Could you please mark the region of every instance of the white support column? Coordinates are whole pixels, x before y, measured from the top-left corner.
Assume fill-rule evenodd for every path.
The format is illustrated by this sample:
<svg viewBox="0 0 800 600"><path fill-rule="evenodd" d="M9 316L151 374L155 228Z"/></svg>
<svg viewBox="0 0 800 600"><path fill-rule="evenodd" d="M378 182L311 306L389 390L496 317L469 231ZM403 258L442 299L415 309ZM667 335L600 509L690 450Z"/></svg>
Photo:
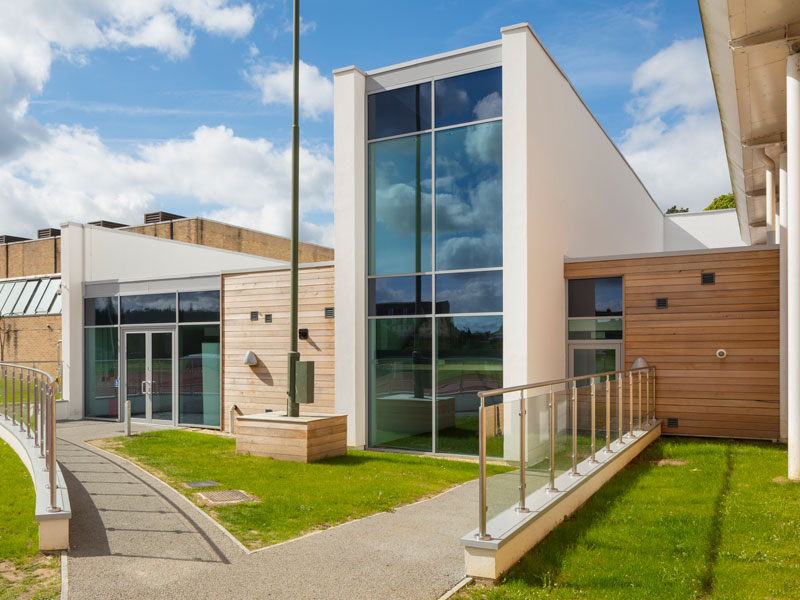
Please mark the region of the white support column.
<svg viewBox="0 0 800 600"><path fill-rule="evenodd" d="M775 169L776 165L771 156L767 153L766 149L760 149L758 153L761 161L765 167L765 204L766 226L766 243L770 244L775 242Z"/></svg>
<svg viewBox="0 0 800 600"><path fill-rule="evenodd" d="M787 109L787 201L788 206L787 225L788 234L787 255L787 286L788 388L787 424L788 450L788 477L792 480L800 480L800 54L792 54L787 59L786 99Z"/></svg>
<svg viewBox="0 0 800 600"><path fill-rule="evenodd" d="M787 350L788 346L787 331L787 251L787 156L785 152L780 155L779 162L779 196L778 235L779 250L780 314L780 440L786 443L788 426L787 417L788 404L787 399L787 367L788 363Z"/></svg>

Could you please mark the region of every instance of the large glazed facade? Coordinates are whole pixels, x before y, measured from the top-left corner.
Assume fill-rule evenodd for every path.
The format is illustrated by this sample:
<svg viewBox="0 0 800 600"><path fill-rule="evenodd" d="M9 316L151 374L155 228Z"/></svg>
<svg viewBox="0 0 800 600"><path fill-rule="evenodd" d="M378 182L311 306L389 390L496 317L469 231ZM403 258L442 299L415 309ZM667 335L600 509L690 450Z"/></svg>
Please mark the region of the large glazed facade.
<svg viewBox="0 0 800 600"><path fill-rule="evenodd" d="M562 377L574 362L566 333L568 310L563 268L564 258L663 251L665 239L663 214L527 24L505 28L499 41L368 72L351 67L335 71L336 349L336 410L347 414L350 445L403 448L444 453L474 453L477 447L476 414L478 390Z"/></svg>

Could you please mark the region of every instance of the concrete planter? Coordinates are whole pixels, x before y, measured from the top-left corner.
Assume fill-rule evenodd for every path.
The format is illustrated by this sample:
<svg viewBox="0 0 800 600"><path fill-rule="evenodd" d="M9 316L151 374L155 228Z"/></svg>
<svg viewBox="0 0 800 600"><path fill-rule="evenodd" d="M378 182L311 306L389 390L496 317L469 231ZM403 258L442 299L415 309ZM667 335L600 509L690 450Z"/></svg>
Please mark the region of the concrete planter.
<svg viewBox="0 0 800 600"><path fill-rule="evenodd" d="M344 455L347 450L347 430L346 415L302 415L298 417L287 417L285 413L260 413L249 415L244 415L236 417L236 452L295 462L314 462L330 457Z"/></svg>

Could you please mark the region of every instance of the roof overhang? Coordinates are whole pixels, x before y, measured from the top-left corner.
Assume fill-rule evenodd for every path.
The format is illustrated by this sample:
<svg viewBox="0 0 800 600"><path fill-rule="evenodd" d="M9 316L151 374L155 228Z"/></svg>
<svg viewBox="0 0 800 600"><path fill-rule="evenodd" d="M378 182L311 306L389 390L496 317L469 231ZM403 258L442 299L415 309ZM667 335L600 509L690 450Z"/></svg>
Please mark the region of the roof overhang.
<svg viewBox="0 0 800 600"><path fill-rule="evenodd" d="M743 242L750 244L766 243L765 168L759 157L762 148L777 155L786 138L786 59L793 44L800 42L800 0L699 0L700 11L720 115L732 187L736 198L738 220Z"/></svg>

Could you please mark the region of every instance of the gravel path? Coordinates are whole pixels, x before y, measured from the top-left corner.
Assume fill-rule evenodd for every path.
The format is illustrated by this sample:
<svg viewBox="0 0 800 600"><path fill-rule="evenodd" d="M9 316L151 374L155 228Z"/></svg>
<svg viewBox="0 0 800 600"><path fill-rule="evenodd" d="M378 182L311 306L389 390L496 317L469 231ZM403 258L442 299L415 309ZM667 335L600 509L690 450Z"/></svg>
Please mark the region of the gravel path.
<svg viewBox="0 0 800 600"><path fill-rule="evenodd" d="M69 558L69 600L104 599L264 599L377 600L436 599L464 577L464 557L458 539L475 526L476 481L470 482L429 500L347 524L248 554L179 493L133 465L86 444L86 440L122 435L122 424L81 421L59 424L58 456L68 485L73 512ZM154 428L134 427L136 431Z"/></svg>

